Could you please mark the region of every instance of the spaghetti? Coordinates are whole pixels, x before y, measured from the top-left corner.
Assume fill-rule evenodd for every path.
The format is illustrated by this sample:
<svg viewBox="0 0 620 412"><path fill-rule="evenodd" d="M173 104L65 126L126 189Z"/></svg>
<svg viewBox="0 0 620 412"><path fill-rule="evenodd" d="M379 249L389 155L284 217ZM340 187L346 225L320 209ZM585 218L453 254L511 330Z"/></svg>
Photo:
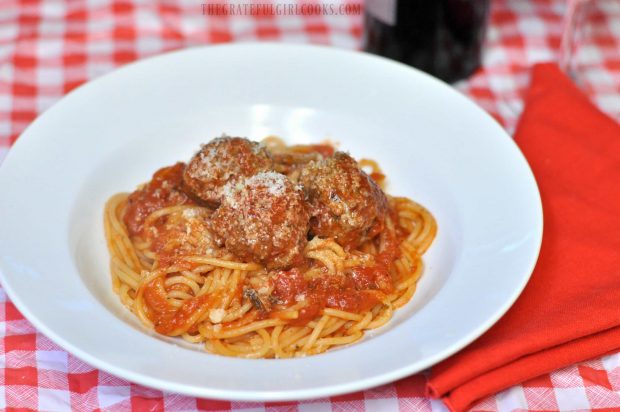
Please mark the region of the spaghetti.
<svg viewBox="0 0 620 412"><path fill-rule="evenodd" d="M215 241L210 223L217 209L190 198L149 211L139 231L129 230L125 219L132 200L126 192L111 197L105 205L104 224L111 261L112 284L122 303L134 313L145 326L167 336L179 336L190 342L203 344L210 353L247 358L285 358L317 354L332 348L350 344L362 338L365 331L377 328L389 321L393 312L411 300L423 270L422 256L434 239L437 229L434 217L424 208L408 198L386 196L388 210L379 233L355 246L339 244L335 239L314 235L304 244L299 263L287 268L267 269L265 262L244 261ZM279 139L269 138L262 142L274 158L299 155L323 158L332 154L323 146L285 146ZM375 161L361 160L359 166L370 171L369 175L381 186L385 177ZM287 177L297 179L298 167L290 167L294 162L285 162Z"/></svg>

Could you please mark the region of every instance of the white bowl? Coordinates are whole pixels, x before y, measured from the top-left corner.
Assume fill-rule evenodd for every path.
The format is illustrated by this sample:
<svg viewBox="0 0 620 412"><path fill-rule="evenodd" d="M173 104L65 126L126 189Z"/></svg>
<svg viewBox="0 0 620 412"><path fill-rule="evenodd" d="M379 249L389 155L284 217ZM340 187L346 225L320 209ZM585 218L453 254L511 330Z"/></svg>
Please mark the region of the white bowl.
<svg viewBox="0 0 620 412"><path fill-rule="evenodd" d="M75 90L36 120L19 139L0 168L0 280L17 308L43 333L81 359L108 372L151 387L203 397L245 400L282 400L311 398L344 393L382 384L422 370L458 351L484 332L510 307L525 285L536 261L542 236L542 209L536 184L527 163L513 141L493 119L466 98L436 79L403 65L366 54L319 47L266 44L249 44L196 48L148 59L125 67ZM190 157L200 144L224 132L257 140L274 133L292 143L306 143L332 139L354 156L378 159L388 176L390 193L409 197L425 205L437 218L439 229L436 241L424 257L426 268L415 297L384 327L367 335L362 342L317 356L284 360L243 360L212 355L176 339L161 338L146 330L121 304L112 291L102 224L103 203L115 192L131 190L161 167Z"/></svg>

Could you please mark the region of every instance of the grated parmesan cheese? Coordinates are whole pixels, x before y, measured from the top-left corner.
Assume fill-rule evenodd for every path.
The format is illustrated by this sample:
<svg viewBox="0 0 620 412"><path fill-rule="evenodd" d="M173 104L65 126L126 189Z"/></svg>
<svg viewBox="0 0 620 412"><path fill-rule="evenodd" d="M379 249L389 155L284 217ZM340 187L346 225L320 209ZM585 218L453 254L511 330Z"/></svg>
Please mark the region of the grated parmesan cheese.
<svg viewBox="0 0 620 412"><path fill-rule="evenodd" d="M221 323L226 313L224 309L218 308L220 309L211 309L209 313L209 318L212 323L217 324Z"/></svg>
<svg viewBox="0 0 620 412"><path fill-rule="evenodd" d="M274 196L279 196L283 194L286 188L287 178L282 174L273 171L271 172L265 172L259 173L246 180L246 184L249 186L258 187L264 187L267 189L268 193Z"/></svg>
<svg viewBox="0 0 620 412"><path fill-rule="evenodd" d="M190 208L186 208L188 209L183 210L182 214L184 218L188 219L192 219L197 217L198 216L198 212L196 209Z"/></svg>

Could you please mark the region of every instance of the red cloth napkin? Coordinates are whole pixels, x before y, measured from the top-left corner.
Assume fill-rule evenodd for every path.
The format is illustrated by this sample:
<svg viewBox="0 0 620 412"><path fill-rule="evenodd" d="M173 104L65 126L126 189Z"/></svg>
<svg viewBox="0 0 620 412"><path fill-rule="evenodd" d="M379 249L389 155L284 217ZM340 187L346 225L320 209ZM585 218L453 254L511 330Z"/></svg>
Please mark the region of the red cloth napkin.
<svg viewBox="0 0 620 412"><path fill-rule="evenodd" d="M605 354L620 348L620 126L597 109L553 63L534 66L531 86L526 99L526 106L516 132L515 139L529 162L538 182L544 210L544 231L541 253L532 277L519 299L503 318L485 334L458 354L433 367L427 385L429 395L441 398L452 411L464 411L483 397L553 370Z"/></svg>

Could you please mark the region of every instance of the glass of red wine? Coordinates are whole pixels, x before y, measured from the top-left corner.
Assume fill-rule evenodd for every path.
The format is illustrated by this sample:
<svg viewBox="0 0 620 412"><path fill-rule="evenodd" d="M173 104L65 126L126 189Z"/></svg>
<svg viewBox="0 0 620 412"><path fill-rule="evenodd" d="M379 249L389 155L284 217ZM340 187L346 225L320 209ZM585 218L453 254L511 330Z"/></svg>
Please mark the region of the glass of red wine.
<svg viewBox="0 0 620 412"><path fill-rule="evenodd" d="M366 51L387 57L411 65L448 82L452 82L466 78L480 66L483 42L488 21L490 0L366 0L364 47Z"/></svg>

